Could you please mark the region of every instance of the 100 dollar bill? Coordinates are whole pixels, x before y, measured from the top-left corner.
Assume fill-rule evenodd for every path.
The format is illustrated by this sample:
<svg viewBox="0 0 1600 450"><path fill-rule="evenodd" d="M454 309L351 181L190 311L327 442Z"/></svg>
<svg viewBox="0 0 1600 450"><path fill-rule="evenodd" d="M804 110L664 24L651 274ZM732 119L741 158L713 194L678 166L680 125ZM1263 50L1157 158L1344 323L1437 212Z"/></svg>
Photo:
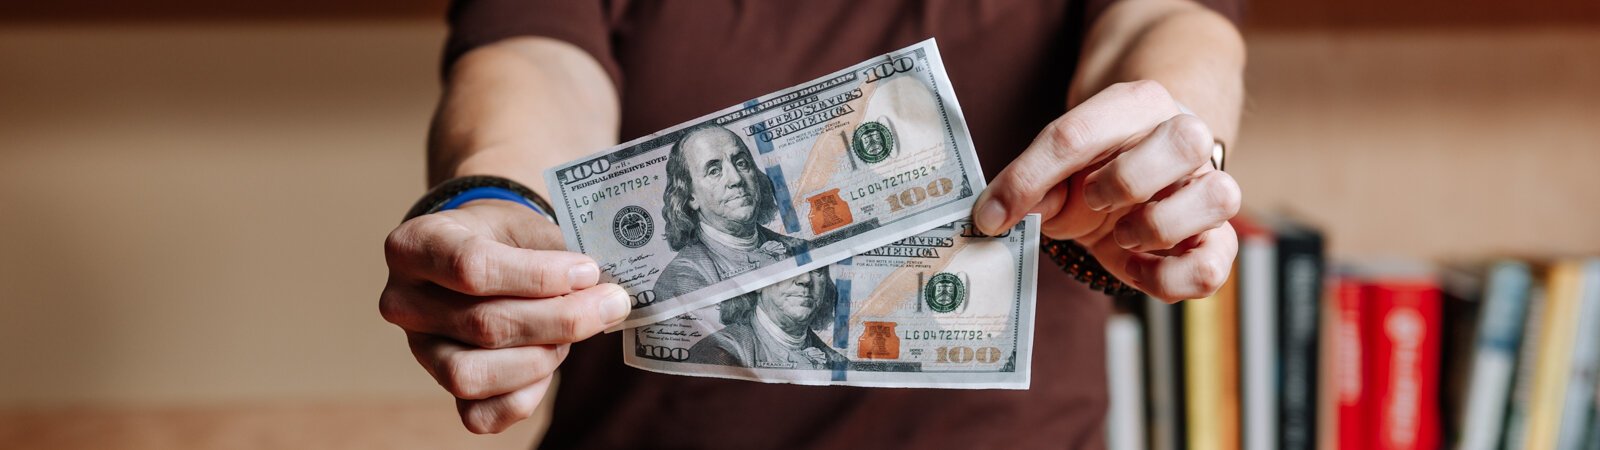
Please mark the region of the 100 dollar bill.
<svg viewBox="0 0 1600 450"><path fill-rule="evenodd" d="M568 249L591 256L602 266L601 281L619 283L633 298L633 312L616 329L653 323L740 295L966 216L985 183L968 132L935 44L931 39L792 88L772 93L549 170L545 175Z"/></svg>
<svg viewBox="0 0 1600 450"><path fill-rule="evenodd" d="M979 235L969 220L964 219L702 309L661 322L624 330L624 361L633 367L664 373L786 383L890 387L977 388L1027 389L1030 378L1039 231L1038 215L1029 215L1008 233L992 237Z"/></svg>

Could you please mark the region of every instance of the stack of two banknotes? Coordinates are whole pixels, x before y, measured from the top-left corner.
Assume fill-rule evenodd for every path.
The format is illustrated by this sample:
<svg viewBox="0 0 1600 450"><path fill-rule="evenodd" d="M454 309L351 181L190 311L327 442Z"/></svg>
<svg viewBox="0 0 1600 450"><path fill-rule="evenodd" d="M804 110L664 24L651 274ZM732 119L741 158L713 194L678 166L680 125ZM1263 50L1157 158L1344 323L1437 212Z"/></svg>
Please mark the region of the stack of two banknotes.
<svg viewBox="0 0 1600 450"><path fill-rule="evenodd" d="M664 373L788 383L891 387L982 388L1027 389L1031 365L1039 223L1034 215L998 236L983 235L969 220L972 205L986 185L967 128L936 46L928 40L784 90L771 93L555 168L545 174L568 249L591 256L601 266L601 281L620 284L633 298L632 314L622 324L624 361L635 367Z"/></svg>

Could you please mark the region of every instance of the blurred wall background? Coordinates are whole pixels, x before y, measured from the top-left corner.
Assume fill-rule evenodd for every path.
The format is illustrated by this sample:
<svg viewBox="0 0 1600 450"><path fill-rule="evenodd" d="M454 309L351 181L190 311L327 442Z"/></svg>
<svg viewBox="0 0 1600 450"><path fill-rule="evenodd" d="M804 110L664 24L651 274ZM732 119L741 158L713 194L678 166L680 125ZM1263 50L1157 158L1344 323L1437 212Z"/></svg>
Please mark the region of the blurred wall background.
<svg viewBox="0 0 1600 450"><path fill-rule="evenodd" d="M386 273L379 243L422 189L423 137L435 98L443 3L437 0L320 2L156 0L135 3L70 1L14 2L0 6L0 446L22 448L525 447L540 430L535 422L494 437L469 436L457 422L452 402L411 359L398 330L379 319L374 305ZM1600 249L1600 2L1570 0L1499 2L1286 0L1253 4L1246 32L1250 48L1246 121L1229 163L1250 208L1290 208L1326 227L1338 257L1400 256L1439 259L1496 253L1600 253Z"/></svg>

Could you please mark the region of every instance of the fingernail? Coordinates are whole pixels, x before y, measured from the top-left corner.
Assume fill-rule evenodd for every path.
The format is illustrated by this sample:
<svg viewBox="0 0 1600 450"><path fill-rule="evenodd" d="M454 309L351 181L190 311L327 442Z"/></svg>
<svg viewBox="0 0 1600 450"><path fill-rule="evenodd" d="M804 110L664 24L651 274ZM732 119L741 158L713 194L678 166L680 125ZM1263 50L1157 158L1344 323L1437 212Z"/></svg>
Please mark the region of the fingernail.
<svg viewBox="0 0 1600 450"><path fill-rule="evenodd" d="M592 263L583 263L574 266L569 269L569 280L571 289L583 289L597 284L599 274L598 267Z"/></svg>
<svg viewBox="0 0 1600 450"><path fill-rule="evenodd" d="M1131 249L1139 245L1139 242L1133 231L1129 227L1119 224L1114 229L1112 235L1114 240L1118 246L1124 249Z"/></svg>
<svg viewBox="0 0 1600 450"><path fill-rule="evenodd" d="M1096 182L1091 182L1085 185L1084 199L1086 206L1095 211L1101 211L1109 206L1108 194L1104 190L1104 186Z"/></svg>
<svg viewBox="0 0 1600 450"><path fill-rule="evenodd" d="M1142 286L1143 275L1141 273L1143 266L1137 264L1134 258L1130 258L1124 265L1124 272L1127 278L1127 279L1123 281L1136 286Z"/></svg>
<svg viewBox="0 0 1600 450"><path fill-rule="evenodd" d="M631 310L631 300L625 291L619 287L613 286L602 300L600 305L602 316L608 320L608 324L613 324L621 321L627 318Z"/></svg>
<svg viewBox="0 0 1600 450"><path fill-rule="evenodd" d="M974 219L978 228L986 234L995 234L1005 221L1007 216L1004 206L997 201L993 200L989 200L980 206Z"/></svg>

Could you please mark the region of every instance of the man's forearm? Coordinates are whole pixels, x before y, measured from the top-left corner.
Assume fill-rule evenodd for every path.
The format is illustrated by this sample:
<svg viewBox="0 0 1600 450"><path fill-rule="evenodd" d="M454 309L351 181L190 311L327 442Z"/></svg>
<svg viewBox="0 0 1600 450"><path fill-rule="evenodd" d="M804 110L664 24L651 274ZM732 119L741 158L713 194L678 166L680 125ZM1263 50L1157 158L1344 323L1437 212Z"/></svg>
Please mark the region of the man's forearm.
<svg viewBox="0 0 1600 450"><path fill-rule="evenodd" d="M1160 82L1180 102L1187 106L1209 126L1217 139L1231 144L1236 138L1243 97L1244 44L1236 28L1224 17L1202 6L1186 0L1125 0L1113 4L1096 22L1088 34L1068 102L1073 106L1113 83L1135 80L1154 80Z"/></svg>
<svg viewBox="0 0 1600 450"><path fill-rule="evenodd" d="M428 146L428 184L433 185L454 177L469 175L496 175L516 180L537 191L544 192L543 169L616 144L619 120L618 98L612 82L598 63L581 49L559 41L542 38L516 38L479 48L462 56L452 68L450 78L433 121Z"/></svg>

